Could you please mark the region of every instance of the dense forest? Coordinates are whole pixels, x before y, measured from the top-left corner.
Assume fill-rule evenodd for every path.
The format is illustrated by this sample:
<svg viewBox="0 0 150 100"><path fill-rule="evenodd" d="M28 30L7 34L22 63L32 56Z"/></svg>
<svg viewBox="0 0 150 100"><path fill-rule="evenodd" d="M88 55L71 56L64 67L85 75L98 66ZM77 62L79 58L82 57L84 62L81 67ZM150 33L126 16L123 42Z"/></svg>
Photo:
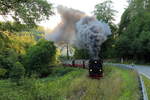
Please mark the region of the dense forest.
<svg viewBox="0 0 150 100"><path fill-rule="evenodd" d="M150 49L150 5L150 0L132 0L128 1L129 5L125 10L121 18L120 24L116 25L113 22L115 15L116 11L112 9L112 3L110 0L106 0L108 1L99 4L95 6L95 14L99 20L102 20L108 23L111 27L112 32L112 36L109 37L108 41L103 44L102 49L102 55L103 55L105 59L124 59L127 61L131 60L132 61L140 63L148 63L150 58L149 59Z"/></svg>
<svg viewBox="0 0 150 100"><path fill-rule="evenodd" d="M141 61L141 60L145 62L149 62L150 46L150 10L150 0L134 0L129 2L129 6L125 11L122 16L121 21L120 23L118 32L119 36L116 40L116 48L118 57L122 57L127 59L131 59Z"/></svg>

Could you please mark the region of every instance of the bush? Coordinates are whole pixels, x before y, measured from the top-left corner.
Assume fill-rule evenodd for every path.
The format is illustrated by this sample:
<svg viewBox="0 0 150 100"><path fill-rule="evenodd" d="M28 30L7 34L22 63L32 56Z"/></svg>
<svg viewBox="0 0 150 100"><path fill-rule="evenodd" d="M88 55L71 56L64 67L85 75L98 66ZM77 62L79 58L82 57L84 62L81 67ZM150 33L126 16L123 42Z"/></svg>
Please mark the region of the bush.
<svg viewBox="0 0 150 100"><path fill-rule="evenodd" d="M20 86L21 81L24 77L25 73L25 70L23 66L20 62L16 62L12 68L10 74L11 81L16 82L18 86L19 84Z"/></svg>
<svg viewBox="0 0 150 100"><path fill-rule="evenodd" d="M6 71L5 75L2 76L4 77L0 76L3 78L8 78L9 76L10 71L13 65L13 61L10 60L12 59L8 59L10 58L3 55L0 55L0 67L1 69L5 69Z"/></svg>
<svg viewBox="0 0 150 100"><path fill-rule="evenodd" d="M5 75L7 71L6 69L2 68L0 68L0 78L3 78Z"/></svg>
<svg viewBox="0 0 150 100"><path fill-rule="evenodd" d="M74 57L76 59L89 59L89 55L88 50L84 49L79 49L75 48L75 52Z"/></svg>
<svg viewBox="0 0 150 100"><path fill-rule="evenodd" d="M37 44L31 47L28 51L26 55L26 63L27 73L29 73L29 75L34 74L32 73L36 74L35 73L39 75L40 76L44 76L42 75L47 76L45 75L49 74L49 64L53 64L53 63L56 59L55 60L56 51L56 47L55 47L53 42L42 39L40 40L39 40Z"/></svg>

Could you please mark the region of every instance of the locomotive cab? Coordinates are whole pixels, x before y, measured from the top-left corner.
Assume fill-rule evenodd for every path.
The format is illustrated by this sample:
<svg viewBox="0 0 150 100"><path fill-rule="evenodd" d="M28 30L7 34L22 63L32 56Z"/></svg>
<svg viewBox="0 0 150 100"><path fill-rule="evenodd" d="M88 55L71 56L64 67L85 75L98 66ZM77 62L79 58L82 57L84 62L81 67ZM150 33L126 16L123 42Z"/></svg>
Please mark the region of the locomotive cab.
<svg viewBox="0 0 150 100"><path fill-rule="evenodd" d="M102 61L99 59L92 59L90 60L89 61L89 76L94 78L98 78L103 76L103 74Z"/></svg>

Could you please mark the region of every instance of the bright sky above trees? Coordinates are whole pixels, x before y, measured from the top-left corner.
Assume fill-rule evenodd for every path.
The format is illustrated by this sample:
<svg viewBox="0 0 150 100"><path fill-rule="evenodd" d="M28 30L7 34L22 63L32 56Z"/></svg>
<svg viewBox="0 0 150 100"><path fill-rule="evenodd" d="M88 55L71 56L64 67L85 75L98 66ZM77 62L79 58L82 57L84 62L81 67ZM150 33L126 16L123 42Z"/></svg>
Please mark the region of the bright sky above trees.
<svg viewBox="0 0 150 100"><path fill-rule="evenodd" d="M93 9L94 11L94 6L97 4L102 2L106 0L47 0L55 5L53 6L56 7L57 5L61 5L71 8L79 10L84 12L89 15L92 15ZM114 4L113 7L114 5L114 9L118 11L118 13L116 13L116 20L115 22L116 24L119 23L120 19L121 16L127 6L128 5L127 0L112 0ZM57 14L53 16L50 20L51 21L43 21L41 24L41 25L52 28L57 25L58 22L59 24L60 19L59 14L58 16Z"/></svg>
<svg viewBox="0 0 150 100"><path fill-rule="evenodd" d="M97 4L102 2L106 0L46 0L49 2L53 4L55 10L56 10L55 8L59 5L61 5L71 8L79 10L84 12L88 15L92 15L93 9L94 11L94 6ZM112 0L114 3L114 9L118 11L118 13L116 13L116 18L115 16L116 20L115 23L118 24L120 20L120 18L121 16L128 4L127 5L127 0ZM60 22L60 18L58 14L57 13L53 16L51 16L50 20L43 21L39 24L46 27L52 29ZM8 16L8 18L4 18L1 16L0 15L0 20L3 21L7 19L11 19L12 18Z"/></svg>

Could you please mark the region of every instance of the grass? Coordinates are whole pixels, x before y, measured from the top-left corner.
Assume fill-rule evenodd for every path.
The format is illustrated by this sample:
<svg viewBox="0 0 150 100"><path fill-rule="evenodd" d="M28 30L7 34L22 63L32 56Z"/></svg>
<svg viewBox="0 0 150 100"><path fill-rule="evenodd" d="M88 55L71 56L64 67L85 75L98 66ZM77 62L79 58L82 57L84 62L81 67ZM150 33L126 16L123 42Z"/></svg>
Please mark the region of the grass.
<svg viewBox="0 0 150 100"><path fill-rule="evenodd" d="M108 63L116 63L125 64L130 64L128 65L132 64L146 66L150 66L150 63L146 62L141 62L143 61L139 62L141 61L131 60L124 60L123 63L122 63L120 59L114 59L116 58L112 59L106 59L105 62Z"/></svg>
<svg viewBox="0 0 150 100"><path fill-rule="evenodd" d="M150 98L150 79L146 78L148 77L142 76L142 78L143 78L146 89L149 100Z"/></svg>
<svg viewBox="0 0 150 100"><path fill-rule="evenodd" d="M71 89L69 94L68 95L69 100L139 100L140 97L139 92L139 87L138 83L137 74L131 70L130 71L126 70L124 70L117 68L112 68L108 67L110 68L105 68L105 76L103 79L99 80L95 80L87 78L86 79L83 75L84 78L78 77L80 78L75 79L70 86L71 86Z"/></svg>
<svg viewBox="0 0 150 100"><path fill-rule="evenodd" d="M25 79L24 85L22 86L17 86L9 81L10 80L0 80L0 100L139 100L140 97L139 92L137 74L132 70L123 70L119 68L115 67L104 67L105 73L104 77L99 80L89 78L87 70L75 68L73 68L55 67L57 68L54 68L52 73L49 77L41 79Z"/></svg>

